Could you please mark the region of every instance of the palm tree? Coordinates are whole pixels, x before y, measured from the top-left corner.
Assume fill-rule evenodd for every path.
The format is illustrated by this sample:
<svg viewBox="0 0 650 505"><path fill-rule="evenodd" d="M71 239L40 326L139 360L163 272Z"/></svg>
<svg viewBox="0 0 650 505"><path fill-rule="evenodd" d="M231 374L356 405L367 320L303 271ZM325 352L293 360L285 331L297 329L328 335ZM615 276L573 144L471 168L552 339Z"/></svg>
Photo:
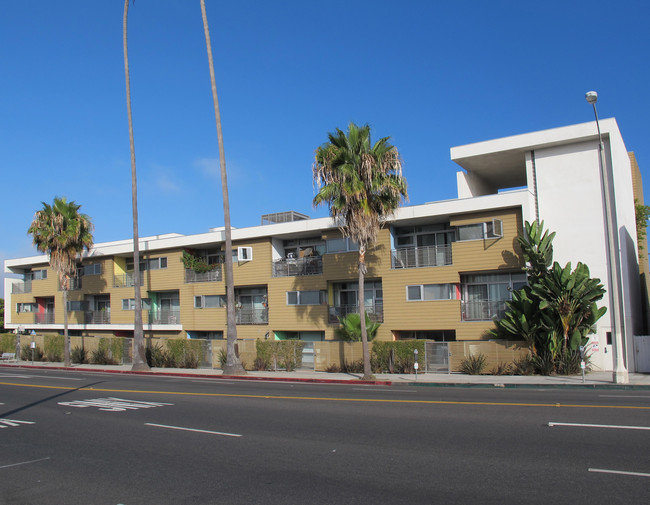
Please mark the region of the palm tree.
<svg viewBox="0 0 650 505"><path fill-rule="evenodd" d="M328 133L329 141L317 149L313 166L313 178L318 191L313 200L314 206L327 204L331 215L344 235L358 244L359 248L358 270L359 276L358 298L364 366L364 379L372 378L370 362L364 303L364 281L367 270L364 254L376 241L379 230L384 220L394 212L403 200L408 198L406 180L402 175L402 164L397 149L389 143L389 137L379 139L375 144L371 144L370 129L368 125L360 127L350 122L347 134L337 128L335 133Z"/></svg>
<svg viewBox="0 0 650 505"><path fill-rule="evenodd" d="M76 274L77 257L86 249L90 249L93 244L93 224L87 215L78 213L81 206L72 201L68 202L65 197L59 198L55 196L53 205L42 202L43 208L36 212L28 232L33 237L33 243L38 251L48 254L50 265L58 274L59 282L63 295L64 333L65 344L64 353L64 366L70 366L70 340L68 332L67 301L67 296L70 285L70 278Z"/></svg>
<svg viewBox="0 0 650 505"><path fill-rule="evenodd" d="M135 312L134 329L134 346L132 370L136 371L149 370L146 358L144 342L141 301L139 243L137 195L137 185L136 166L130 91L130 79L128 59L127 32L127 25L129 0L125 0L123 19L123 43L126 89L126 100L129 130L131 168L132 198L133 230L133 255L134 269L133 273L134 283Z"/></svg>
<svg viewBox="0 0 650 505"><path fill-rule="evenodd" d="M237 339L237 330L235 320L234 291L232 251L232 242L229 201L224 147L219 107L213 61L210 35L205 4L205 0L200 0L210 74L219 150L221 183L225 226L225 263L227 310L227 352L226 363L223 368L223 374L228 375L240 375L246 373L235 351L235 343Z"/></svg>

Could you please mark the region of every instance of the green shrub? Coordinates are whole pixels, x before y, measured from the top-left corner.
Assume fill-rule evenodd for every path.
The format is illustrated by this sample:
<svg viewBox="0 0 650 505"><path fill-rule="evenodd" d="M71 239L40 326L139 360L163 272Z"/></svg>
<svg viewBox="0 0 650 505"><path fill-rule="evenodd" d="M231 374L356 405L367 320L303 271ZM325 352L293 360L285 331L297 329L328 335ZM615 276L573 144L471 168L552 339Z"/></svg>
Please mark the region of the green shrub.
<svg viewBox="0 0 650 505"><path fill-rule="evenodd" d="M218 357L220 365L221 369L222 368L226 365L227 361L227 351L224 347L219 350L219 355Z"/></svg>
<svg viewBox="0 0 650 505"><path fill-rule="evenodd" d="M88 362L87 356L87 352L84 347L75 346L71 352L71 359L72 363L83 364Z"/></svg>
<svg viewBox="0 0 650 505"><path fill-rule="evenodd" d="M581 374L581 361L582 361L579 350L573 350L565 349L556 357L556 370L558 375L574 375ZM589 356L585 357L585 372L591 371Z"/></svg>
<svg viewBox="0 0 650 505"><path fill-rule="evenodd" d="M532 360L536 373L547 376L551 375L555 370L555 360L550 352L546 352L533 357Z"/></svg>
<svg viewBox="0 0 650 505"><path fill-rule="evenodd" d="M529 376L534 374L536 370L534 358L529 354L522 358L514 360L512 364L512 373L515 375L520 375Z"/></svg>
<svg viewBox="0 0 650 505"><path fill-rule="evenodd" d="M296 340L258 340L256 343L256 351L257 357L266 362L268 368L285 368L288 372L296 368L302 366L302 353L304 346L304 342Z"/></svg>
<svg viewBox="0 0 650 505"><path fill-rule="evenodd" d="M47 361L54 362L58 362L63 361L64 355L64 336L60 335L44 335L44 354Z"/></svg>
<svg viewBox="0 0 650 505"><path fill-rule="evenodd" d="M480 353L471 355L463 359L460 364L459 371L466 374L473 375L480 375L485 368L486 364L486 358L484 354Z"/></svg>
<svg viewBox="0 0 650 505"><path fill-rule="evenodd" d="M200 362L203 356L202 342L185 339L166 339L167 359L164 366L168 367L191 368L198 368Z"/></svg>
<svg viewBox="0 0 650 505"><path fill-rule="evenodd" d="M337 364L333 363L328 366L327 366L325 371L328 373L340 373L341 371L341 367Z"/></svg>
<svg viewBox="0 0 650 505"><path fill-rule="evenodd" d="M0 335L0 352L15 352L16 344L16 340L17 336L14 334L8 333Z"/></svg>
<svg viewBox="0 0 650 505"><path fill-rule="evenodd" d="M371 354L371 367L374 373L382 373L385 371L392 373L413 373L415 360L414 350L418 349L418 357L419 369L424 371L425 346L425 342L421 340L404 340L402 341L389 341L373 342Z"/></svg>
<svg viewBox="0 0 650 505"><path fill-rule="evenodd" d="M254 370L260 371L264 371L268 369L269 365L269 364L264 358L257 356L254 361L253 366Z"/></svg>
<svg viewBox="0 0 650 505"><path fill-rule="evenodd" d="M340 370L341 373L364 373L364 368L363 359L351 362L345 362L341 365Z"/></svg>
<svg viewBox="0 0 650 505"><path fill-rule="evenodd" d="M147 362L150 367L155 367L157 368L164 367L165 363L165 357L166 351L158 344L153 345L146 346L145 354Z"/></svg>
<svg viewBox="0 0 650 505"><path fill-rule="evenodd" d="M26 361L32 361L32 356L34 361L43 361L43 353L38 344L33 350L33 355L31 350L30 344L25 344L21 346L21 360Z"/></svg>
<svg viewBox="0 0 650 505"><path fill-rule="evenodd" d="M92 363L102 365L113 365L117 364L116 360L111 356L109 355L108 348L100 345L97 350L91 351L91 359Z"/></svg>

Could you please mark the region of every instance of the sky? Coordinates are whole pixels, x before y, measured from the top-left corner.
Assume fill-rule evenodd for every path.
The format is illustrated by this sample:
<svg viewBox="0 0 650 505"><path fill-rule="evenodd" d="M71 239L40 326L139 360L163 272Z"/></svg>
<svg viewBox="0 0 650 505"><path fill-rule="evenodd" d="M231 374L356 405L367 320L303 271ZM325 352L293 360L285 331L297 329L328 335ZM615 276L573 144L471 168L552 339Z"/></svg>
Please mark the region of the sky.
<svg viewBox="0 0 650 505"><path fill-rule="evenodd" d="M234 227L258 226L262 214L294 210L315 217L327 216L327 208L313 209L312 161L315 149L327 140L327 133L354 123L371 125L373 139L389 136L403 158L411 205L456 197L456 165L450 159L450 147L594 120L593 110L583 97L588 90L599 91L599 118L616 117L628 151L634 151L642 171L646 196L650 194L650 112L648 63L650 3L640 0L463 1L445 2L427 0L229 1L206 0L223 128L232 221ZM122 31L123 0L3 1L0 10L0 168L4 200L0 217L0 261L36 254L27 231L36 210L59 195L75 201L93 221L95 243L132 238L130 154L126 108ZM138 185L139 232L141 237L167 233L196 234L223 225L217 137L199 0L138 0L129 8L128 41Z"/></svg>

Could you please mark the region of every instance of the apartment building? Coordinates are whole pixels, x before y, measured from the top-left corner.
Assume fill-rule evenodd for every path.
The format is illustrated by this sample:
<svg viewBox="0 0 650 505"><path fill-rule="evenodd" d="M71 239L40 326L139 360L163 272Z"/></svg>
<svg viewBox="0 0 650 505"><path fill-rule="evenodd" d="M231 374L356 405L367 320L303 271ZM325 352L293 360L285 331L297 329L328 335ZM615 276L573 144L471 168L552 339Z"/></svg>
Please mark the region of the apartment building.
<svg viewBox="0 0 650 505"><path fill-rule="evenodd" d="M371 318L382 323L376 338L383 340L421 338L442 341L485 339L484 333L503 312L512 292L525 284L524 262L516 239L525 220L544 219L548 228L557 232L554 257L561 262L587 262L594 276L607 280L596 128L594 122L452 148L452 158L464 169L458 173L458 199L401 207L382 229L376 246L367 253L368 270L365 286L365 309ZM339 317L358 310L357 253L355 244L343 237L330 218L311 219L294 211L262 216L261 225L232 230L233 251L225 251L223 228L196 235L171 234L141 238L141 279L133 278L132 240L96 244L81 260L65 308L56 275L45 256L5 260L5 272L15 276L5 280L6 306L5 327L25 330L62 331L64 310L68 311L70 334L132 336L134 313L134 282L141 282L146 336L219 339L225 338L226 318L223 255L233 254L238 338L296 338L307 341L334 340ZM633 350L634 336L642 327L631 163L614 119L602 121L608 160L614 170L623 266L626 342ZM594 341L599 343L600 353L594 360L597 367L611 369L608 317L600 321Z"/></svg>

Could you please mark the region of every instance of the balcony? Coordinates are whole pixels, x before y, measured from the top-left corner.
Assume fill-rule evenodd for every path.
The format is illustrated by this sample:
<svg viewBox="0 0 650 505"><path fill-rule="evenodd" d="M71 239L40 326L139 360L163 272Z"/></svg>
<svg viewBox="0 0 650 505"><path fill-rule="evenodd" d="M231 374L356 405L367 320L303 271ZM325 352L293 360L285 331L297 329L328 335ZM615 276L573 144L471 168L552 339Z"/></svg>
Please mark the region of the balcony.
<svg viewBox="0 0 650 505"><path fill-rule="evenodd" d="M102 310L97 310L93 311L85 311L85 324L110 324L110 311Z"/></svg>
<svg viewBox="0 0 650 505"><path fill-rule="evenodd" d="M168 309L164 310L150 311L149 314L149 324L164 325L176 325L180 324L180 309Z"/></svg>
<svg viewBox="0 0 650 505"><path fill-rule="evenodd" d="M82 289L82 278L80 277L73 277L69 279L69 291L78 290ZM62 291L62 289L60 284L57 280L58 287L58 291Z"/></svg>
<svg viewBox="0 0 650 505"><path fill-rule="evenodd" d="M278 260L273 262L272 277L278 277L301 276L314 275L318 275L323 273L322 257L318 256L309 256L311 257L296 258L292 259L290 258Z"/></svg>
<svg viewBox="0 0 650 505"><path fill-rule="evenodd" d="M259 308L243 307L236 310L236 324L241 325L255 325L268 324L268 308Z"/></svg>
<svg viewBox="0 0 650 505"><path fill-rule="evenodd" d="M359 305L340 305L338 306L329 306L329 315L328 319L329 323L339 323L339 317L344 317L352 313L359 313ZM371 305L367 304L365 306L365 312L371 321L378 322L383 322L383 302L376 302Z"/></svg>
<svg viewBox="0 0 650 505"><path fill-rule="evenodd" d="M443 266L452 264L452 252L451 245L446 245L442 246L430 246L422 247L402 248L396 249L391 251L393 269L428 267Z"/></svg>
<svg viewBox="0 0 650 505"><path fill-rule="evenodd" d="M222 280L222 269L220 264L218 267L212 270L204 272L196 272L191 269L185 269L185 283L213 282L217 282Z"/></svg>
<svg viewBox="0 0 650 505"><path fill-rule="evenodd" d="M54 317L54 313L52 312L43 312L41 313L34 313L34 323L37 324L54 324L55 319Z"/></svg>
<svg viewBox="0 0 650 505"><path fill-rule="evenodd" d="M118 274L114 276L114 288L130 287L134 287L135 285L133 272L129 273L123 274ZM144 272L140 272L140 286L143 286Z"/></svg>
<svg viewBox="0 0 650 505"><path fill-rule="evenodd" d="M12 284L12 294L22 294L31 293L32 291L32 281L30 280L31 281L26 281Z"/></svg>
<svg viewBox="0 0 650 505"><path fill-rule="evenodd" d="M472 301L461 301L461 316L463 321L488 321L496 319L500 319L504 317L506 310L506 300L496 300L492 301L486 300L476 300Z"/></svg>

